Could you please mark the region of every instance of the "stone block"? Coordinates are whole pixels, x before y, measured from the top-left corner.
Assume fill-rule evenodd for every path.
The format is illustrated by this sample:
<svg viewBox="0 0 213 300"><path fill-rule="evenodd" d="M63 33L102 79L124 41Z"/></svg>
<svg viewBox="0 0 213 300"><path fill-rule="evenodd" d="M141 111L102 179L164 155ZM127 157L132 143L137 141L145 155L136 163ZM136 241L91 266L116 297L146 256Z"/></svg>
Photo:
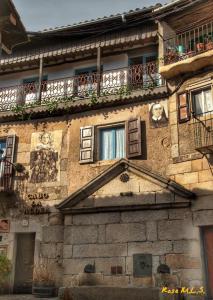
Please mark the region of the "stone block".
<svg viewBox="0 0 213 300"><path fill-rule="evenodd" d="M106 242L106 230L105 225L99 225L98 228L98 243L102 244Z"/></svg>
<svg viewBox="0 0 213 300"><path fill-rule="evenodd" d="M197 174L199 174L199 182L204 182L211 181L213 180L213 176L211 170L208 169L206 170L201 171Z"/></svg>
<svg viewBox="0 0 213 300"><path fill-rule="evenodd" d="M204 210L200 211L194 212L193 217L194 215L194 224L197 226L204 226L213 225L213 210Z"/></svg>
<svg viewBox="0 0 213 300"><path fill-rule="evenodd" d="M212 195L213 191L213 181L211 180L212 181L202 182L191 184L189 186L190 190L192 190L197 196L208 195Z"/></svg>
<svg viewBox="0 0 213 300"><path fill-rule="evenodd" d="M103 274L93 273L90 274L86 273L80 273L79 276L79 286L94 286L103 285L104 279Z"/></svg>
<svg viewBox="0 0 213 300"><path fill-rule="evenodd" d="M145 226L144 224L136 223L130 223L126 224L114 224L106 225L106 242L111 243L116 243L134 241L142 241L146 240Z"/></svg>
<svg viewBox="0 0 213 300"><path fill-rule="evenodd" d="M150 241L156 241L157 239L157 223L153 221L149 221L147 222L146 223L146 230L147 240Z"/></svg>
<svg viewBox="0 0 213 300"><path fill-rule="evenodd" d="M192 172L194 172L201 171L203 167L202 160L200 159L198 160L193 160L192 163Z"/></svg>
<svg viewBox="0 0 213 300"><path fill-rule="evenodd" d="M177 113L175 110L174 112L170 112L169 117L169 121L170 125L176 125L177 123Z"/></svg>
<svg viewBox="0 0 213 300"><path fill-rule="evenodd" d="M170 126L171 136L172 144L178 144L178 129L177 125L172 125Z"/></svg>
<svg viewBox="0 0 213 300"><path fill-rule="evenodd" d="M128 256L132 256L133 254L144 253L148 253L154 255L163 255L172 251L172 242L170 241L156 241L154 242L142 242L128 243Z"/></svg>
<svg viewBox="0 0 213 300"><path fill-rule="evenodd" d="M22 153L18 153L17 158L17 162L19 162L21 164L29 164L30 162L30 152L20 152Z"/></svg>
<svg viewBox="0 0 213 300"><path fill-rule="evenodd" d="M197 183L198 181L198 172L190 172L192 173L188 173L175 175L175 181L180 184L183 185Z"/></svg>
<svg viewBox="0 0 213 300"><path fill-rule="evenodd" d="M166 203L174 202L174 197L176 196L172 193L168 191L164 191L156 193L156 202L157 204Z"/></svg>
<svg viewBox="0 0 213 300"><path fill-rule="evenodd" d="M173 252L176 253L187 253L192 255L190 256L195 256L199 257L200 255L200 244L198 240L181 240L177 241L173 241Z"/></svg>
<svg viewBox="0 0 213 300"><path fill-rule="evenodd" d="M64 243L67 244L79 244L96 243L98 238L98 235L97 226L92 225L88 226L82 226L78 225L80 226L71 226L65 227L64 234Z"/></svg>
<svg viewBox="0 0 213 300"><path fill-rule="evenodd" d="M50 213L49 216L49 225L63 225L64 220L63 219L63 215L61 213L57 212L53 213Z"/></svg>
<svg viewBox="0 0 213 300"><path fill-rule="evenodd" d="M182 280L187 282L188 280L188 284L191 280L197 280L201 281L202 279L202 270L200 269L181 269L180 272L181 278Z"/></svg>
<svg viewBox="0 0 213 300"><path fill-rule="evenodd" d="M167 169L166 171L167 175L173 175L191 172L192 167L191 166L191 161L187 161L185 162L173 164L168 165Z"/></svg>
<svg viewBox="0 0 213 300"><path fill-rule="evenodd" d="M195 257L191 257L190 255L182 254L167 254L166 257L166 263L170 268L174 270L175 269L197 269L201 268L201 262L199 258Z"/></svg>
<svg viewBox="0 0 213 300"><path fill-rule="evenodd" d="M64 259L63 265L64 269L64 274L67 275L72 275L79 274L84 272L84 269L87 264L94 264L94 260L92 259L84 258L80 258L82 259Z"/></svg>
<svg viewBox="0 0 213 300"><path fill-rule="evenodd" d="M175 158L179 156L179 148L178 144L173 144L171 147L171 154L172 158Z"/></svg>
<svg viewBox="0 0 213 300"><path fill-rule="evenodd" d="M64 220L64 225L67 226L72 225L73 221L72 222L73 216L71 215L65 215Z"/></svg>
<svg viewBox="0 0 213 300"><path fill-rule="evenodd" d="M121 266L122 268L123 274L127 273L126 272L125 259L125 257L113 257L111 258L96 258L95 260L95 264L96 272L105 274L106 275L111 275L111 267L114 266Z"/></svg>
<svg viewBox="0 0 213 300"><path fill-rule="evenodd" d="M195 239L199 237L199 235L198 228L194 227L193 228L192 221L187 219L188 220L181 220L163 221L159 221L158 224L158 238L161 240L170 240L191 239Z"/></svg>
<svg viewBox="0 0 213 300"><path fill-rule="evenodd" d="M128 286L129 282L129 276L118 275L116 276L104 276L104 280L103 284L107 286L115 286L124 287Z"/></svg>
<svg viewBox="0 0 213 300"><path fill-rule="evenodd" d="M72 256L72 245L64 245L63 250L63 258L65 259L73 257Z"/></svg>
<svg viewBox="0 0 213 300"><path fill-rule="evenodd" d="M192 214L191 210L186 208L187 209L183 208L185 209L170 209L169 212L169 219L192 219Z"/></svg>
<svg viewBox="0 0 213 300"><path fill-rule="evenodd" d="M43 229L43 233L42 231L43 237L43 241L44 243L55 242L63 242L64 236L63 238L64 234L63 230L64 230L63 226L58 225L54 226L44 226Z"/></svg>
<svg viewBox="0 0 213 300"><path fill-rule="evenodd" d="M192 208L191 206L192 211L207 210L213 210L213 199L212 195L202 195L204 196L199 196L193 204Z"/></svg>
<svg viewBox="0 0 213 300"><path fill-rule="evenodd" d="M17 151L18 153L25 152L30 152L31 148L31 144L23 143L18 143Z"/></svg>
<svg viewBox="0 0 213 300"><path fill-rule="evenodd" d="M100 224L104 224L119 223L120 221L120 213L101 213L97 214L92 214L74 215L73 218L73 224L78 225L83 225Z"/></svg>
<svg viewBox="0 0 213 300"><path fill-rule="evenodd" d="M125 212L121 213L121 221L125 223L138 222L150 221L150 220L154 221L157 220L161 220L168 219L168 212L165 210L154 210L152 211L145 210L141 211Z"/></svg>
<svg viewBox="0 0 213 300"><path fill-rule="evenodd" d="M127 245L125 244L90 244L86 245L74 245L73 248L73 257L108 257L127 256Z"/></svg>
<svg viewBox="0 0 213 300"><path fill-rule="evenodd" d="M64 158L66 159L61 159L60 164L60 170L62 171L66 171L68 167L68 159Z"/></svg>
<svg viewBox="0 0 213 300"><path fill-rule="evenodd" d="M137 278L133 277L131 279L131 285L137 287L151 287L153 286L153 282L152 277Z"/></svg>
<svg viewBox="0 0 213 300"><path fill-rule="evenodd" d="M41 244L41 249L42 257L51 258L53 259L58 257L62 258L63 254L63 244L61 243L44 243L46 244Z"/></svg>

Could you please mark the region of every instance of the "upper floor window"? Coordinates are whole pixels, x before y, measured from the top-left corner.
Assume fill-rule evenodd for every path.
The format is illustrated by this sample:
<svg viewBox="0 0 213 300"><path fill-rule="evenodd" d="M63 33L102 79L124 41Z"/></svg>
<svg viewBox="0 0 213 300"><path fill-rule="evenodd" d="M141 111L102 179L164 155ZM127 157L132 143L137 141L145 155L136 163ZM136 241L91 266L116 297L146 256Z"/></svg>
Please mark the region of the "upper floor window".
<svg viewBox="0 0 213 300"><path fill-rule="evenodd" d="M4 169L4 165L2 161L3 157L4 158L6 154L6 140L0 140L0 177L4 176L3 175Z"/></svg>
<svg viewBox="0 0 213 300"><path fill-rule="evenodd" d="M98 126L96 127L92 126L80 127L80 163L89 163L100 160L107 160L120 159L125 157L129 159L138 157L142 155L142 149L141 122L140 117L135 117L120 123L111 124L104 126Z"/></svg>
<svg viewBox="0 0 213 300"><path fill-rule="evenodd" d="M207 87L207 88L192 92L192 104L193 110L196 115L199 115L213 111L213 100L212 91L211 87Z"/></svg>
<svg viewBox="0 0 213 300"><path fill-rule="evenodd" d="M125 156L125 130L124 126L115 127L100 129L100 159L103 160L107 160L124 158Z"/></svg>

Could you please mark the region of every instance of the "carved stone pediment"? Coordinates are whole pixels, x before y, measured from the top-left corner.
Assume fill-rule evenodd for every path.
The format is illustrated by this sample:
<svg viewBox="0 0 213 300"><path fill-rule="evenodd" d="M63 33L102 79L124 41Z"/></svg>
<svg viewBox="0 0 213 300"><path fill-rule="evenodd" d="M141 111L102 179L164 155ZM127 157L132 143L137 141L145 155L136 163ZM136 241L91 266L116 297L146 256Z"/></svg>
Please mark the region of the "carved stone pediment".
<svg viewBox="0 0 213 300"><path fill-rule="evenodd" d="M64 213L77 213L81 212L103 211L149 209L154 209L178 207L184 207L189 206L190 202L195 196L193 193L175 182L141 166L140 167L124 159L122 159L109 168L92 180L86 185L71 195L56 207Z"/></svg>

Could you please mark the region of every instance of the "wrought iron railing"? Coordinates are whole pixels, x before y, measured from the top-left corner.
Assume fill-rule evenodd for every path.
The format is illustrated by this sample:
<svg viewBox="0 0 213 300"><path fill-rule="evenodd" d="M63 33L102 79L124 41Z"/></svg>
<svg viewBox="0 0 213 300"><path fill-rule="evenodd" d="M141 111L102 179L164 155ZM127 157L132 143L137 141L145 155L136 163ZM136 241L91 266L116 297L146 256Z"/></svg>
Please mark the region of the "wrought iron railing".
<svg viewBox="0 0 213 300"><path fill-rule="evenodd" d="M0 192L11 191L12 187L12 180L11 163L9 162L4 160L0 160Z"/></svg>
<svg viewBox="0 0 213 300"><path fill-rule="evenodd" d="M165 65L180 61L185 59L196 55L209 50L213 49L213 21L179 34L169 39L164 42L165 50L164 63Z"/></svg>
<svg viewBox="0 0 213 300"><path fill-rule="evenodd" d="M43 81L40 86L38 82L34 82L22 85L0 88L0 111L11 110L18 105L22 105L29 106L33 103L40 105L44 105L50 101L74 101L80 99L88 98L94 96L100 96L121 94L131 90L152 88L163 85L163 80L161 76L158 72L158 65L155 61L150 63L141 65L136 65L121 69L116 69L102 72L101 74L96 73L86 74L54 80Z"/></svg>
<svg viewBox="0 0 213 300"><path fill-rule="evenodd" d="M194 135L195 149L203 154L208 154L213 153L213 111L209 111L211 112L200 114L193 114L193 123Z"/></svg>

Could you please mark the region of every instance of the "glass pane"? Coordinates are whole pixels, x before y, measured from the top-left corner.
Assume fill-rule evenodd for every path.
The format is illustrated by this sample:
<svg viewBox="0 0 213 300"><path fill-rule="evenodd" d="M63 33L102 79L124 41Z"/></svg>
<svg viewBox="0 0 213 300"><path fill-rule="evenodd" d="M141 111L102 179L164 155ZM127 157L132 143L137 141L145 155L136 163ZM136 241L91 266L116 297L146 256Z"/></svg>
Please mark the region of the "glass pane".
<svg viewBox="0 0 213 300"><path fill-rule="evenodd" d="M0 159L5 156L6 148L6 141L0 141Z"/></svg>
<svg viewBox="0 0 213 300"><path fill-rule="evenodd" d="M196 114L200 114L204 113L205 109L204 110L204 105L203 92L201 92L203 91L199 92L195 94L194 94L193 98L194 102L193 105L194 103L194 110Z"/></svg>
<svg viewBox="0 0 213 300"><path fill-rule="evenodd" d="M115 134L116 142L116 148L115 155L116 153L116 158L124 158L125 156L125 133L124 128L117 128L116 131L116 136Z"/></svg>
<svg viewBox="0 0 213 300"><path fill-rule="evenodd" d="M186 120L188 117L188 112L187 107L184 107L180 109L180 120Z"/></svg>
<svg viewBox="0 0 213 300"><path fill-rule="evenodd" d="M113 130L111 129L103 129L105 130L101 130L100 135L101 133L101 160L109 160L114 158L114 147L115 147L114 143L113 134Z"/></svg>
<svg viewBox="0 0 213 300"><path fill-rule="evenodd" d="M203 90L204 95L205 107L205 112L208 112L213 111L213 102L211 89L209 89L204 91Z"/></svg>

